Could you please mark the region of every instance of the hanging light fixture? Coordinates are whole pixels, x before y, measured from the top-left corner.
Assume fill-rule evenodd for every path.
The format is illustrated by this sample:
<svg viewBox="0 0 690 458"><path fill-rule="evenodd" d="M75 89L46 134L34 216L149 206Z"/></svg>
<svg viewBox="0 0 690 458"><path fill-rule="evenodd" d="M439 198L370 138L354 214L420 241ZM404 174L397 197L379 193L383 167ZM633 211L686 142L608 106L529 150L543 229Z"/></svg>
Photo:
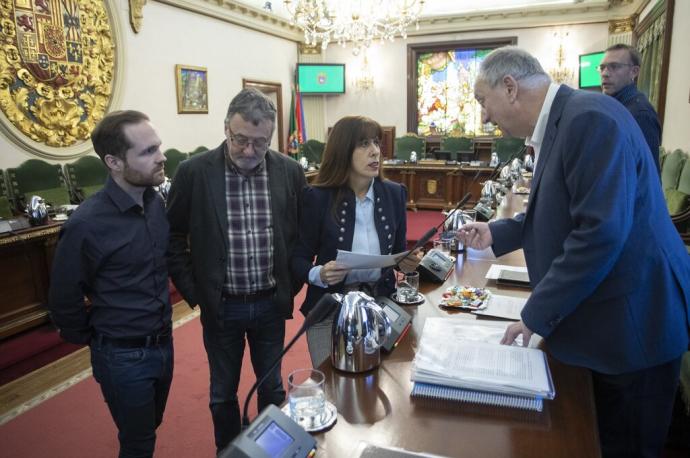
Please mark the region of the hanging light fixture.
<svg viewBox="0 0 690 458"><path fill-rule="evenodd" d="M352 42L354 54L376 42L392 41L395 36L407 37L406 30L413 22L418 29L418 20L425 0L353 0L349 1L335 0L284 0L285 5L295 24L304 30L306 44L313 46L320 43L323 50L333 41L344 46L346 42Z"/></svg>
<svg viewBox="0 0 690 458"><path fill-rule="evenodd" d="M365 91L371 89L374 85L374 79L369 66L368 58L366 50L364 50L363 55L362 64L359 76L355 80L355 84L358 89Z"/></svg>
<svg viewBox="0 0 690 458"><path fill-rule="evenodd" d="M556 51L555 65L549 72L554 82L561 84L567 84L572 80L574 73L572 69L568 67L566 63L565 39L570 34L566 32L565 34L554 33L554 37L558 39L558 47Z"/></svg>

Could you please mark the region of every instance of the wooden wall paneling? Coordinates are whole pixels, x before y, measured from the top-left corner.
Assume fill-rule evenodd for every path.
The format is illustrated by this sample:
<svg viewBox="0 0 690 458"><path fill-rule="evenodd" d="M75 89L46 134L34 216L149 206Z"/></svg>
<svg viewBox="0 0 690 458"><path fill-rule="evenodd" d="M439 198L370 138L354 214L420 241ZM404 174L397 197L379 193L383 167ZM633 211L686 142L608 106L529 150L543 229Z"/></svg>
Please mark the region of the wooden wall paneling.
<svg viewBox="0 0 690 458"><path fill-rule="evenodd" d="M48 299L49 277L58 236L59 225L51 225L22 231L15 235L0 239L0 290L4 293L0 302L0 338L5 338L44 323L48 320L45 305Z"/></svg>

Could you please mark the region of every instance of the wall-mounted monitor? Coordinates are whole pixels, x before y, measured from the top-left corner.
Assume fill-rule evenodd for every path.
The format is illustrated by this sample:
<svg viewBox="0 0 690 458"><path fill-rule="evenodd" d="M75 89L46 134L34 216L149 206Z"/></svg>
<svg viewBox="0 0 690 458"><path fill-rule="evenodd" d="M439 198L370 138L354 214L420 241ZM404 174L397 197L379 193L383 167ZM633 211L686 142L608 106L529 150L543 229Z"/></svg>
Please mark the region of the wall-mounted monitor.
<svg viewBox="0 0 690 458"><path fill-rule="evenodd" d="M598 67L606 53L603 51L585 54L579 56L579 88L585 89L588 88L599 88L601 85L601 79L598 71Z"/></svg>
<svg viewBox="0 0 690 458"><path fill-rule="evenodd" d="M314 94L345 94L345 64L298 64L297 69L297 76L300 92L305 95Z"/></svg>

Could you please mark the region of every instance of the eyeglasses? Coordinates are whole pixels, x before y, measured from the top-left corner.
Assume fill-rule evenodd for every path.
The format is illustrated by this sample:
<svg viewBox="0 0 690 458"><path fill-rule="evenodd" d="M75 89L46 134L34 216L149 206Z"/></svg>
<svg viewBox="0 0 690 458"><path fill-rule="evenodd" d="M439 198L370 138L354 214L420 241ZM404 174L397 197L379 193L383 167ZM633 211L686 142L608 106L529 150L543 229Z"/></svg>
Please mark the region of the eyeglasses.
<svg viewBox="0 0 690 458"><path fill-rule="evenodd" d="M250 143L253 147L257 151L262 151L268 148L270 143L270 139L264 138L258 138L250 139L244 135L234 134L228 126L228 131L230 135L230 139L233 145L240 148L246 148Z"/></svg>
<svg viewBox="0 0 690 458"><path fill-rule="evenodd" d="M372 144L380 148L380 141L377 137L372 139L363 139L358 141L356 145L357 147L364 148L369 148Z"/></svg>
<svg viewBox="0 0 690 458"><path fill-rule="evenodd" d="M632 64L627 64L616 62L611 62L609 63L604 63L600 64L597 68L597 71L600 73L606 70L607 69L614 72L623 67L628 67L635 66Z"/></svg>

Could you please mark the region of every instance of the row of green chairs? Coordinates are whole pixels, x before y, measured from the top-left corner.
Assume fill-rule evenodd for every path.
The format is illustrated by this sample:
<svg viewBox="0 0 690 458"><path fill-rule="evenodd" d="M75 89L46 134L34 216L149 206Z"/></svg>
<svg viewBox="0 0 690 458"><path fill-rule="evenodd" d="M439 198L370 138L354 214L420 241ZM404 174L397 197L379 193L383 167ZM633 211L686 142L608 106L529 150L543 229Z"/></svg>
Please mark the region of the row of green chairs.
<svg viewBox="0 0 690 458"><path fill-rule="evenodd" d="M53 206L59 206L79 203L101 187L105 181L107 174L105 167L97 157L91 156L85 156L74 162L64 166L48 163L39 159L29 159L16 168L8 168L5 172L0 171L0 217L10 217L14 213L22 213L33 195L39 195L49 204Z"/></svg>
<svg viewBox="0 0 690 458"><path fill-rule="evenodd" d="M472 139L467 137L442 137L439 151L449 153L448 159L453 160L470 159L474 159L474 143ZM412 151L416 151L418 159L422 158L426 150L426 139L409 132L406 136L395 138L395 158L409 162ZM518 138L509 138L499 137L494 140L492 152L496 153L500 161L505 161L515 154L520 151L524 144L524 139Z"/></svg>
<svg viewBox="0 0 690 458"><path fill-rule="evenodd" d="M62 166L58 164L51 164L39 159L30 159L15 168L9 168L4 171L0 170L0 217L7 218L11 217L13 213L22 213L33 195L39 195L49 204L55 207L63 205L78 204L85 200L103 187L109 173L99 157L89 155ZM180 162L191 156L207 151L207 147L199 147L189 153L184 153L174 149L170 149L164 152L166 158L165 169L166 175L172 180Z"/></svg>
<svg viewBox="0 0 690 458"><path fill-rule="evenodd" d="M165 175L171 180L173 180L179 164L183 161L198 154L208 151L208 147L200 146L193 151L188 153L179 151L179 150L172 148L165 151L166 161L164 165Z"/></svg>

